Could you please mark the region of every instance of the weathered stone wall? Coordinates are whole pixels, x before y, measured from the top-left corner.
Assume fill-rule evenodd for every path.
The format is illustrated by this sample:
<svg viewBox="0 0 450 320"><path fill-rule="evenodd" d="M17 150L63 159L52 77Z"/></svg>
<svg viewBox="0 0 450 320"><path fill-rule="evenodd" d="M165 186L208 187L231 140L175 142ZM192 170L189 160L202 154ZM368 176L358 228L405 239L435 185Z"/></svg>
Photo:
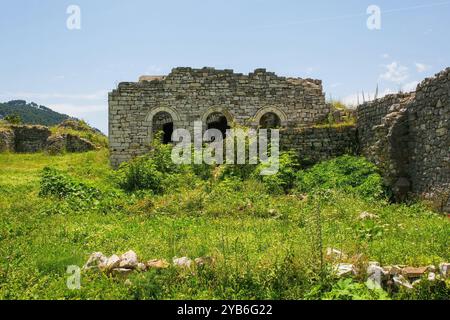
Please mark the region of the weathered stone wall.
<svg viewBox="0 0 450 320"><path fill-rule="evenodd" d="M384 117L395 109L391 107L400 104L406 99L406 100L410 98L410 94L406 93L407 94L391 94L375 101L365 103L359 106L357 110L357 124L360 147L362 154L374 161L374 154L371 149L377 140L374 134L374 128L377 126L382 125Z"/></svg>
<svg viewBox="0 0 450 320"><path fill-rule="evenodd" d="M296 151L300 159L306 162L314 163L346 154L352 155L357 154L358 148L357 134L355 126L344 126L340 127L315 127L281 130L280 135L280 144L282 149L287 150L292 150Z"/></svg>
<svg viewBox="0 0 450 320"><path fill-rule="evenodd" d="M13 126L12 129L14 132L15 139L14 146L14 151L21 153L31 153L40 151L44 149L46 144L47 139L51 136L51 132L47 127L41 126Z"/></svg>
<svg viewBox="0 0 450 320"><path fill-rule="evenodd" d="M0 152L9 152L14 150L14 133L13 131L9 129L5 129L5 130L0 129Z"/></svg>
<svg viewBox="0 0 450 320"><path fill-rule="evenodd" d="M378 166L381 170L383 174L385 184L392 187L395 197L400 201L405 199L410 189L409 160L410 162L409 141L409 127L407 111L407 107L414 97L413 93L406 94L389 95L379 100L366 103L358 107L357 118L358 136L360 151L363 155Z"/></svg>
<svg viewBox="0 0 450 320"><path fill-rule="evenodd" d="M112 165L116 167L121 163L146 152L154 131L153 124L154 117L161 112L169 114L173 121L174 128L184 128L192 130L194 121L202 121L205 127L209 115L220 113L226 117L228 124L234 123L240 125L257 126L264 115L269 112L277 115L283 128L304 126L323 121L329 112L329 107L325 102L321 80L280 77L263 69L258 69L248 75L236 74L231 70L176 68L166 77L142 77L139 83L122 83L109 94L109 135Z"/></svg>
<svg viewBox="0 0 450 320"><path fill-rule="evenodd" d="M357 111L358 117L357 123L359 143L362 154L379 166L383 173L386 184L392 187L394 194L399 200L403 200L409 192L419 196L429 198L444 210L450 211L450 140L449 136L450 118L450 67L432 78L426 79L418 86L416 92L408 94L389 95L384 98L359 106Z"/></svg>
<svg viewBox="0 0 450 320"><path fill-rule="evenodd" d="M411 155L410 170L413 192L423 195L436 201L436 205L442 205L448 213L450 210L450 67L443 71L432 78L426 79L417 87L415 99L409 106L408 110L409 120L410 151Z"/></svg>
<svg viewBox="0 0 450 320"><path fill-rule="evenodd" d="M44 151L53 154L65 152L84 152L97 149L97 147L91 142L85 139L72 134L52 135L48 127L35 125L16 125L0 130L0 152L34 153Z"/></svg>

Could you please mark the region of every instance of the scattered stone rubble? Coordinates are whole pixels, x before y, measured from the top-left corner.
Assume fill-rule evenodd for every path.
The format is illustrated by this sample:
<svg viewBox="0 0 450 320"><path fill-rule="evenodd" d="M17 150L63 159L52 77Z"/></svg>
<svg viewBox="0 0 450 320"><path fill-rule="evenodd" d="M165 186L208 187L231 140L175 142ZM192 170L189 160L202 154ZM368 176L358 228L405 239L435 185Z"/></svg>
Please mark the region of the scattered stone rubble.
<svg viewBox="0 0 450 320"><path fill-rule="evenodd" d="M450 263L441 263L438 268L432 265L424 267L413 267L402 265L394 265L382 266L377 262L369 262L364 272L364 270L354 264L341 261L348 259L347 255L341 251L333 248L327 248L327 258L334 260L333 271L337 277L353 277L366 276L367 282L367 286L372 289L381 288L404 287L402 288L412 289L426 277L430 281L441 281L447 279L450 275ZM131 250L119 256L115 254L109 257L100 252L93 252L82 269L86 271L91 270L96 270L115 277L125 277L134 272L144 272L153 269L168 269L171 265L166 259L155 259L145 262L139 261L137 254ZM187 270L193 270L198 267L209 266L215 266L215 258L207 256L197 258L193 260L187 257L174 257L172 261L172 267Z"/></svg>
<svg viewBox="0 0 450 320"><path fill-rule="evenodd" d="M140 272L144 272L153 269L166 269L170 267L170 263L163 259L155 259L145 262L139 261L137 254L131 250L119 256L115 254L109 257L100 252L96 252L92 253L83 268L84 271L95 270L114 276L125 276L130 274L135 271ZM177 268L192 270L195 267L200 267L208 265L213 266L215 262L214 257L200 257L193 260L187 257L173 258L172 265Z"/></svg>
<svg viewBox="0 0 450 320"><path fill-rule="evenodd" d="M441 263L438 268L432 265L424 267L414 267L402 265L394 265L382 266L377 262L369 262L365 272L352 263L342 262L348 259L346 254L339 250L332 248L327 248L327 257L333 261L333 271L337 277L357 276L366 275L367 279L367 284L369 288L388 288L393 286L398 287L403 287L411 290L425 278L429 281L439 281L447 279L450 275L450 263Z"/></svg>

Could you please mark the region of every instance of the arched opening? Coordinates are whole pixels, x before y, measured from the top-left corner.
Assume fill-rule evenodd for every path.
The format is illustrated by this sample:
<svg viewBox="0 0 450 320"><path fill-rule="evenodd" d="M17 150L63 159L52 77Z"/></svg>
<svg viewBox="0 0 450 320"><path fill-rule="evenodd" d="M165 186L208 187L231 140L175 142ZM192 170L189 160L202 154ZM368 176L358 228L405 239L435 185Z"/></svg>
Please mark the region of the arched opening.
<svg viewBox="0 0 450 320"><path fill-rule="evenodd" d="M167 112L163 111L160 111L153 116L152 122L153 136L159 132L162 132L162 142L163 144L167 144L171 143L172 139L172 134L174 130L174 125L172 116Z"/></svg>
<svg viewBox="0 0 450 320"><path fill-rule="evenodd" d="M261 118L259 123L259 127L265 129L271 129L280 128L281 126L281 121L280 117L276 114L272 112L266 112Z"/></svg>
<svg viewBox="0 0 450 320"><path fill-rule="evenodd" d="M207 117L206 121L207 129L215 129L219 130L222 134L222 138L226 138L226 130L231 128L229 127L228 121L226 117L223 113L219 112L213 112Z"/></svg>

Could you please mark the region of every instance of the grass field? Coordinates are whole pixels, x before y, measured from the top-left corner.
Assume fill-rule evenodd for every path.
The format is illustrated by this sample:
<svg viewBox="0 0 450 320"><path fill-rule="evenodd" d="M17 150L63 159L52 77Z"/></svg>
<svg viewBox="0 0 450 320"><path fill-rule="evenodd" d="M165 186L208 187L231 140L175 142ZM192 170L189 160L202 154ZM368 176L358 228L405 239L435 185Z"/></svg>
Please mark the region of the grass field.
<svg viewBox="0 0 450 320"><path fill-rule="evenodd" d="M360 266L374 260L383 264L430 265L450 260L449 241L450 223L448 218L430 211L420 204L394 205L383 199L371 199L337 189L323 193L303 192L275 193L267 191L262 182L251 179L238 183L228 181L202 180L182 175L183 183L173 190L166 188L156 195L146 192L124 193L117 185L114 172L109 168L107 150L95 152L50 156L43 154L0 154L0 299L332 299L388 299L447 298L448 291L423 291L419 293L371 291L357 278L350 282L339 280L331 273L331 262L324 256L327 246L344 251L352 262ZM82 273L81 290L68 290L66 268L70 265L82 266L92 252L100 251L107 255L119 254L133 249L143 261L161 258L213 256L216 260L216 266L191 272L171 268L132 274L127 281L95 273ZM106 193L114 189L114 195L85 203L75 200L39 195L42 168L51 166ZM380 216L376 221L362 221L357 218L363 210Z"/></svg>

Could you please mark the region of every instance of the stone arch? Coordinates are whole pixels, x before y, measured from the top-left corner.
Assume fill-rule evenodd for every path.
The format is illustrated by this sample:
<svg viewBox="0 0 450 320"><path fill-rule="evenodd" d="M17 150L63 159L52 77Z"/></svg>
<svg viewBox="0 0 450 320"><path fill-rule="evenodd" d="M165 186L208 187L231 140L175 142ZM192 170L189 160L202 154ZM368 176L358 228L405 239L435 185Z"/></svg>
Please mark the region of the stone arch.
<svg viewBox="0 0 450 320"><path fill-rule="evenodd" d="M229 124L233 124L235 120L234 117L227 109L218 107L214 107L209 109L203 114L201 120L205 125L209 116L215 113L221 113L226 117L227 121Z"/></svg>
<svg viewBox="0 0 450 320"><path fill-rule="evenodd" d="M145 122L148 124L148 141L149 145L153 140L153 137L155 133L155 126L154 121L156 116L165 114L169 116L172 120L171 125L171 129L172 131L179 127L181 122L181 118L176 110L170 107L164 106L159 106L151 109L145 118ZM164 127L162 127L165 134L163 143L164 142L168 143L170 139L165 135L172 134L165 131Z"/></svg>
<svg viewBox="0 0 450 320"><path fill-rule="evenodd" d="M231 128L231 127L235 120L232 114L227 110L223 108L215 107L217 108L211 108L206 111L202 116L203 130L212 128L217 129L221 131L225 138L225 133L227 129ZM209 123L210 118L216 116L218 114L219 118L212 121L214 122Z"/></svg>
<svg viewBox="0 0 450 320"><path fill-rule="evenodd" d="M256 127L258 127L264 115L271 113L275 114L279 119L280 121L280 125L284 128L287 124L287 115L280 109L276 107L266 107L257 111L257 112L253 118L252 124Z"/></svg>

